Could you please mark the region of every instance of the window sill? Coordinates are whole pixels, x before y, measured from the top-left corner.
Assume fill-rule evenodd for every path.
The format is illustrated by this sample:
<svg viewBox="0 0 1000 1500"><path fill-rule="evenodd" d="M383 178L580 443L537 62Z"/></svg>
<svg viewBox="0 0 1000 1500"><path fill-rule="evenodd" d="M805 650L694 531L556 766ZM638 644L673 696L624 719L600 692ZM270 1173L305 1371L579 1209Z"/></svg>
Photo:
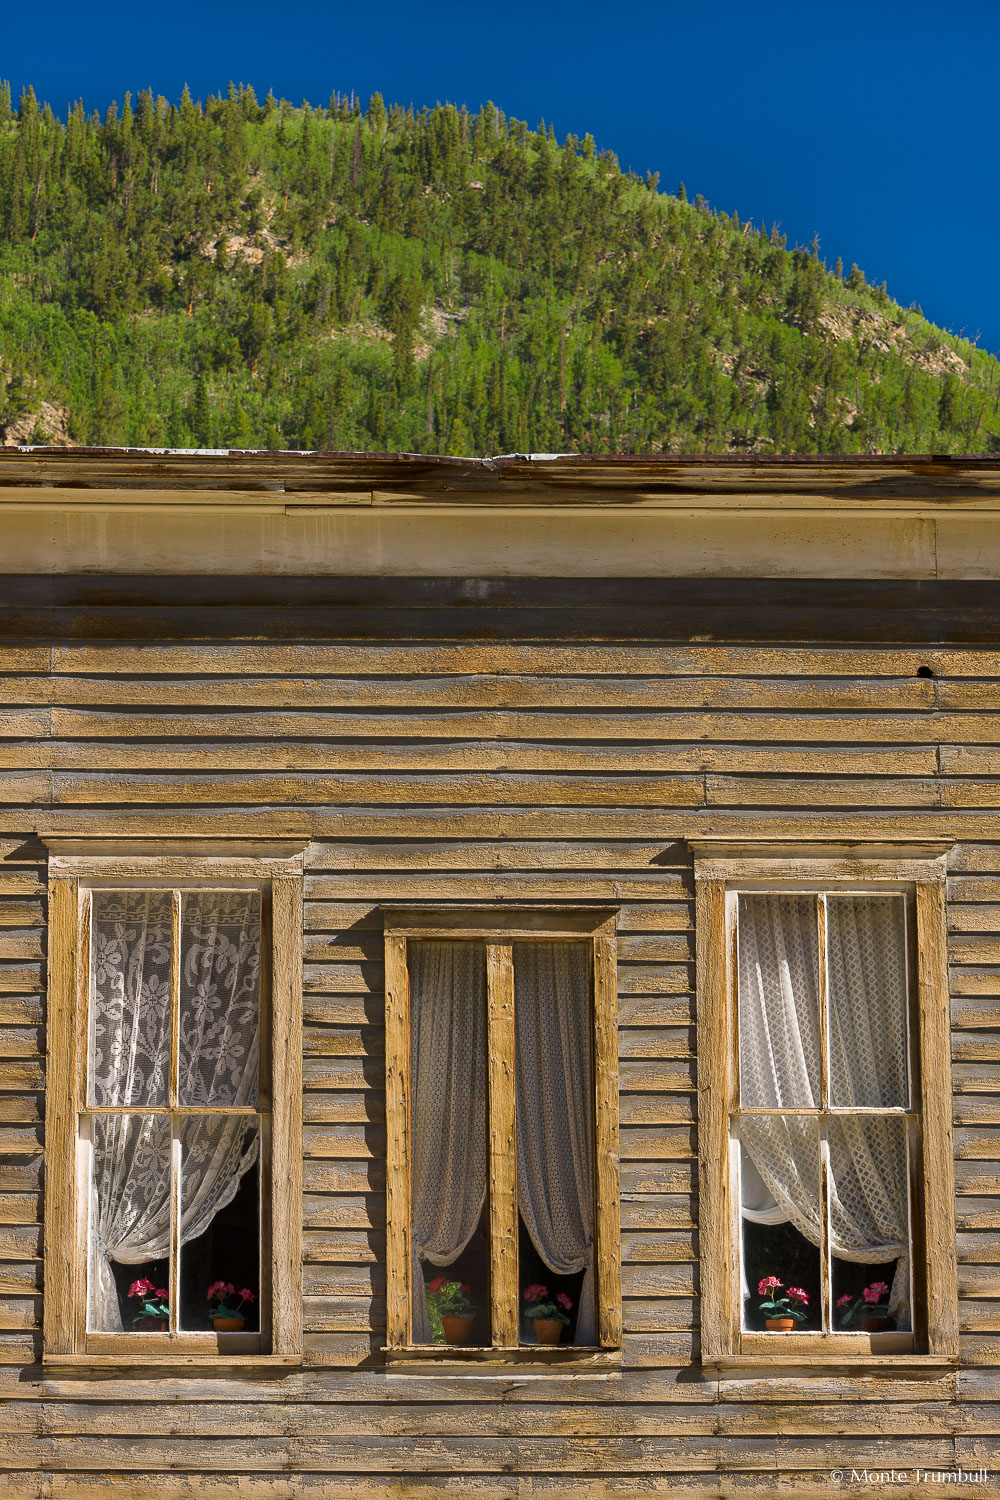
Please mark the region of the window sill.
<svg viewBox="0 0 1000 1500"><path fill-rule="evenodd" d="M418 1369L422 1372L440 1368L453 1370L471 1365L501 1367L532 1365L596 1369L620 1368L622 1359L621 1350L582 1346L524 1346L516 1348L506 1348L435 1344L403 1347L383 1347L382 1352L388 1365L395 1369Z"/></svg>
<svg viewBox="0 0 1000 1500"><path fill-rule="evenodd" d="M43 1374L141 1370L174 1374L188 1370L195 1372L236 1370L240 1372L285 1372L302 1367L302 1354L224 1354L196 1353L130 1354L123 1352L118 1354L71 1353L44 1355L42 1359Z"/></svg>
<svg viewBox="0 0 1000 1500"><path fill-rule="evenodd" d="M816 1331L799 1332L792 1331L744 1332L739 1339L738 1351L741 1356L784 1357L786 1351L793 1353L796 1357L810 1355L820 1358L842 1356L850 1359L862 1356L912 1356L917 1353L915 1336L909 1331L850 1332L836 1331L824 1335Z"/></svg>
<svg viewBox="0 0 1000 1500"><path fill-rule="evenodd" d="M786 1353L776 1350L771 1355L755 1352L739 1355L705 1356L700 1363L704 1369L730 1372L795 1369L800 1370L816 1369L860 1372L869 1370L894 1371L930 1371L954 1369L960 1364L958 1354L881 1353L871 1349L863 1349L854 1354L847 1352L818 1352Z"/></svg>

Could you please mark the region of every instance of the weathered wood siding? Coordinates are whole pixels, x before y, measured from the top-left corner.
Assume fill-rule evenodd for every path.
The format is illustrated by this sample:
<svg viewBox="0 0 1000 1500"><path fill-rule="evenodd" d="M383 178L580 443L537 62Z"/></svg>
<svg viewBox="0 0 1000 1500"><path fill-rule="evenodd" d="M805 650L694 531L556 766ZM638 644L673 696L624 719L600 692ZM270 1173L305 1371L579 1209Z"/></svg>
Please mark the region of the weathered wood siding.
<svg viewBox="0 0 1000 1500"><path fill-rule="evenodd" d="M88 581L33 616L22 579L0 627L0 1109L0 1495L76 1498L470 1496L491 1500L642 1494L700 1496L837 1493L831 1469L977 1467L995 1460L1000 1417L1000 650L983 645L984 618L955 595L864 596L806 585L793 601L764 585L660 589L659 602L607 584L491 596L485 583L387 598L357 582L338 599L227 584ZM304 1316L307 1369L279 1378L43 1377L40 1365L45 969L44 851L37 830L105 830L111 817L136 834L310 832L305 889ZM934 1376L791 1372L720 1379L699 1369L692 867L683 839L690 835L876 837L901 832L960 843L949 891L963 1368ZM493 900L619 903L624 1372L618 1374L386 1375L383 1368L385 1230L381 903Z"/></svg>

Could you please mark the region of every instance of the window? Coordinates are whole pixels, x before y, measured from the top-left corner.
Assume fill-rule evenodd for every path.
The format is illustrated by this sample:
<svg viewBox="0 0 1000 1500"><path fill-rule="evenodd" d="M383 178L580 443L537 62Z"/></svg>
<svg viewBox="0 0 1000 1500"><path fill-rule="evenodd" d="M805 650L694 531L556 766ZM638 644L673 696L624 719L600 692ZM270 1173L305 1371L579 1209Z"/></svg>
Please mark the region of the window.
<svg viewBox="0 0 1000 1500"><path fill-rule="evenodd" d="M621 1329L617 1107L617 1007L613 911L463 910L390 912L386 918L388 1207L388 1349L412 1356L560 1360L620 1347Z"/></svg>
<svg viewBox="0 0 1000 1500"><path fill-rule="evenodd" d="M698 947L698 1028L702 1353L705 1360L734 1356L952 1355L957 1349L957 1326L948 999L945 960L943 859L872 859L715 857L700 850L696 856Z"/></svg>
<svg viewBox="0 0 1000 1500"><path fill-rule="evenodd" d="M171 1355L234 1359L293 1354L301 1345L298 1299L301 1006L296 995L301 922L301 864L296 858L63 855L56 848L50 863L50 960L47 1143L45 1355L50 1358L169 1359Z"/></svg>

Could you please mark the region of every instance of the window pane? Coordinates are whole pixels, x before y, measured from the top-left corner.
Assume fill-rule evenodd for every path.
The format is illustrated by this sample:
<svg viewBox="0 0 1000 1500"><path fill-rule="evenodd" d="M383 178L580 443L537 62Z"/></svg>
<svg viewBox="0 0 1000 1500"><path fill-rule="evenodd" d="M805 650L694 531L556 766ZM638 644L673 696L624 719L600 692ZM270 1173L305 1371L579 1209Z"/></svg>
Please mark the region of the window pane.
<svg viewBox="0 0 1000 1500"><path fill-rule="evenodd" d="M783 894L739 895L738 902L740 1077L740 1098L744 1107L803 1107L819 1105L820 1073L817 907L815 897Z"/></svg>
<svg viewBox="0 0 1000 1500"><path fill-rule="evenodd" d="M902 1119L889 1117L856 1116L831 1118L829 1125L831 1192L830 1212L832 1251L837 1260L854 1263L841 1270L834 1266L834 1326L839 1327L852 1309L842 1299L850 1293L854 1302L872 1282L885 1282L889 1289L870 1305L890 1314L889 1327L910 1329L908 1260L909 1252L909 1209L906 1125ZM854 1310L848 1325L856 1327L859 1318L866 1316L864 1298ZM903 1258L903 1264L896 1270L896 1262ZM871 1266L879 1273L871 1278Z"/></svg>
<svg viewBox="0 0 1000 1500"><path fill-rule="evenodd" d="M513 947L516 1041L516 1096L517 1184L519 1212L534 1254L522 1256L519 1277L522 1342L534 1343L549 1337L562 1343L595 1344L593 1252L594 1222L592 1015L589 943L515 943ZM543 1330L530 1314L539 1307L538 1322L553 1325Z"/></svg>
<svg viewBox="0 0 1000 1500"><path fill-rule="evenodd" d="M489 1343L489 1253L484 1215L487 1189L486 1040L485 946L480 943L411 942L407 945L410 984L412 1289L413 1340L417 1343L444 1342L448 1331L457 1341ZM442 1324L442 1316L470 1316L475 1320L467 1325Z"/></svg>
<svg viewBox="0 0 1000 1500"><path fill-rule="evenodd" d="M170 1236L170 1124L165 1116L119 1115L92 1118L92 1161L89 1233L88 1327L93 1331L150 1331L160 1326L161 1318L145 1313L146 1298L139 1294L129 1297L127 1288L151 1270L150 1263L155 1262L163 1279L150 1290L167 1289ZM121 1267L134 1268L135 1276L126 1280L121 1276ZM166 1299L149 1299L159 1305Z"/></svg>
<svg viewBox="0 0 1000 1500"><path fill-rule="evenodd" d="M130 891L95 890L92 894L91 976L89 1100L96 1105L161 1105L167 1103L171 1015L170 991L171 893L162 890Z"/></svg>
<svg viewBox="0 0 1000 1500"><path fill-rule="evenodd" d="M903 897L899 896L844 896L828 897L828 929L830 1101L833 1106L904 1107L908 1104L906 959Z"/></svg>
<svg viewBox="0 0 1000 1500"><path fill-rule="evenodd" d="M246 1332L259 1329L260 1206L259 1199L259 1131L255 1119L210 1116L185 1118L181 1124L181 1288L180 1327L191 1331L212 1328L211 1315L243 1317ZM222 1282L222 1296L208 1300L208 1289Z"/></svg>
<svg viewBox="0 0 1000 1500"><path fill-rule="evenodd" d="M182 895L179 1057L179 1101L185 1105L255 1105L258 1099L260 950L260 895L258 891L207 891L186 892Z"/></svg>
<svg viewBox="0 0 1000 1500"><path fill-rule="evenodd" d="M769 1117L743 1117L740 1122L741 1200L743 1236L743 1288L744 1328L764 1330L768 1318L791 1318L792 1331L814 1331L822 1328L820 1239L821 1235L819 1127L816 1119ZM777 1277L780 1287L760 1289L762 1281ZM791 1293L805 1292L805 1299ZM760 1306L777 1302L777 1307Z"/></svg>

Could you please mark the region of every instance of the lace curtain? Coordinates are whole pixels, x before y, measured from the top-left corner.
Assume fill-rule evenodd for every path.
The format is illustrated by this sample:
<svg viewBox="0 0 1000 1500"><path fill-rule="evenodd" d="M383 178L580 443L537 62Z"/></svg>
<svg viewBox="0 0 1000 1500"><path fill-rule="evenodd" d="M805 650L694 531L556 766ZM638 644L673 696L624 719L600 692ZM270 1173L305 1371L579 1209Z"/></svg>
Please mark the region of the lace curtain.
<svg viewBox="0 0 1000 1500"><path fill-rule="evenodd" d="M541 1259L557 1274L585 1271L577 1324L577 1343L594 1343L593 1238L593 1175L589 957L584 944L514 944L518 1190L519 1210ZM487 1198L486 1001L484 950L477 944L421 942L410 944L411 1084L412 1313L414 1342L431 1341L422 1262L443 1268L454 1263L476 1232Z"/></svg>
<svg viewBox="0 0 1000 1500"><path fill-rule="evenodd" d="M411 1124L412 1318L414 1343L430 1343L431 1335L422 1268L424 1260L440 1267L451 1265L466 1248L479 1223L486 1200L487 1169L485 952L480 944L421 942L409 944L411 1011Z"/></svg>
<svg viewBox="0 0 1000 1500"><path fill-rule="evenodd" d="M820 1106L819 963L816 906L813 897L777 894L740 896L739 913L740 1080L743 1109ZM829 896L827 904L829 1095L831 1105L900 1108L908 1103L905 960L901 900L893 896ZM909 1322L908 1212L906 1129L899 1117L848 1115L829 1121L831 1246L836 1257L859 1264L899 1261L888 1305L900 1328ZM816 1122L803 1117L757 1117L743 1113L739 1124L742 1153L742 1213L760 1223L790 1222L813 1244L820 1243L819 1144Z"/></svg>
<svg viewBox="0 0 1000 1500"><path fill-rule="evenodd" d="M594 1205L593 1110L589 952L581 943L514 943L518 1208L539 1256L553 1272L563 1275L584 1271L577 1317L576 1344L589 1345L596 1343L593 1262ZM531 1331L524 1330L521 1337L531 1339Z"/></svg>
<svg viewBox="0 0 1000 1500"><path fill-rule="evenodd" d="M93 1115L90 1231L92 1248L87 1325L98 1332L122 1330L112 1263L140 1264L169 1254L171 1155L169 1116L141 1114L143 1106L165 1106L168 1102L171 1014L170 977L171 895L170 891L95 891L93 898L90 1098L96 1106L132 1106L133 1115ZM185 892L181 909L181 970L177 1090L182 1105L254 1105L257 1101L259 1028L260 904L259 892ZM258 1136L247 1120L191 1115L181 1127L182 1177L181 1244L198 1237L235 1195L242 1177L258 1157Z"/></svg>

